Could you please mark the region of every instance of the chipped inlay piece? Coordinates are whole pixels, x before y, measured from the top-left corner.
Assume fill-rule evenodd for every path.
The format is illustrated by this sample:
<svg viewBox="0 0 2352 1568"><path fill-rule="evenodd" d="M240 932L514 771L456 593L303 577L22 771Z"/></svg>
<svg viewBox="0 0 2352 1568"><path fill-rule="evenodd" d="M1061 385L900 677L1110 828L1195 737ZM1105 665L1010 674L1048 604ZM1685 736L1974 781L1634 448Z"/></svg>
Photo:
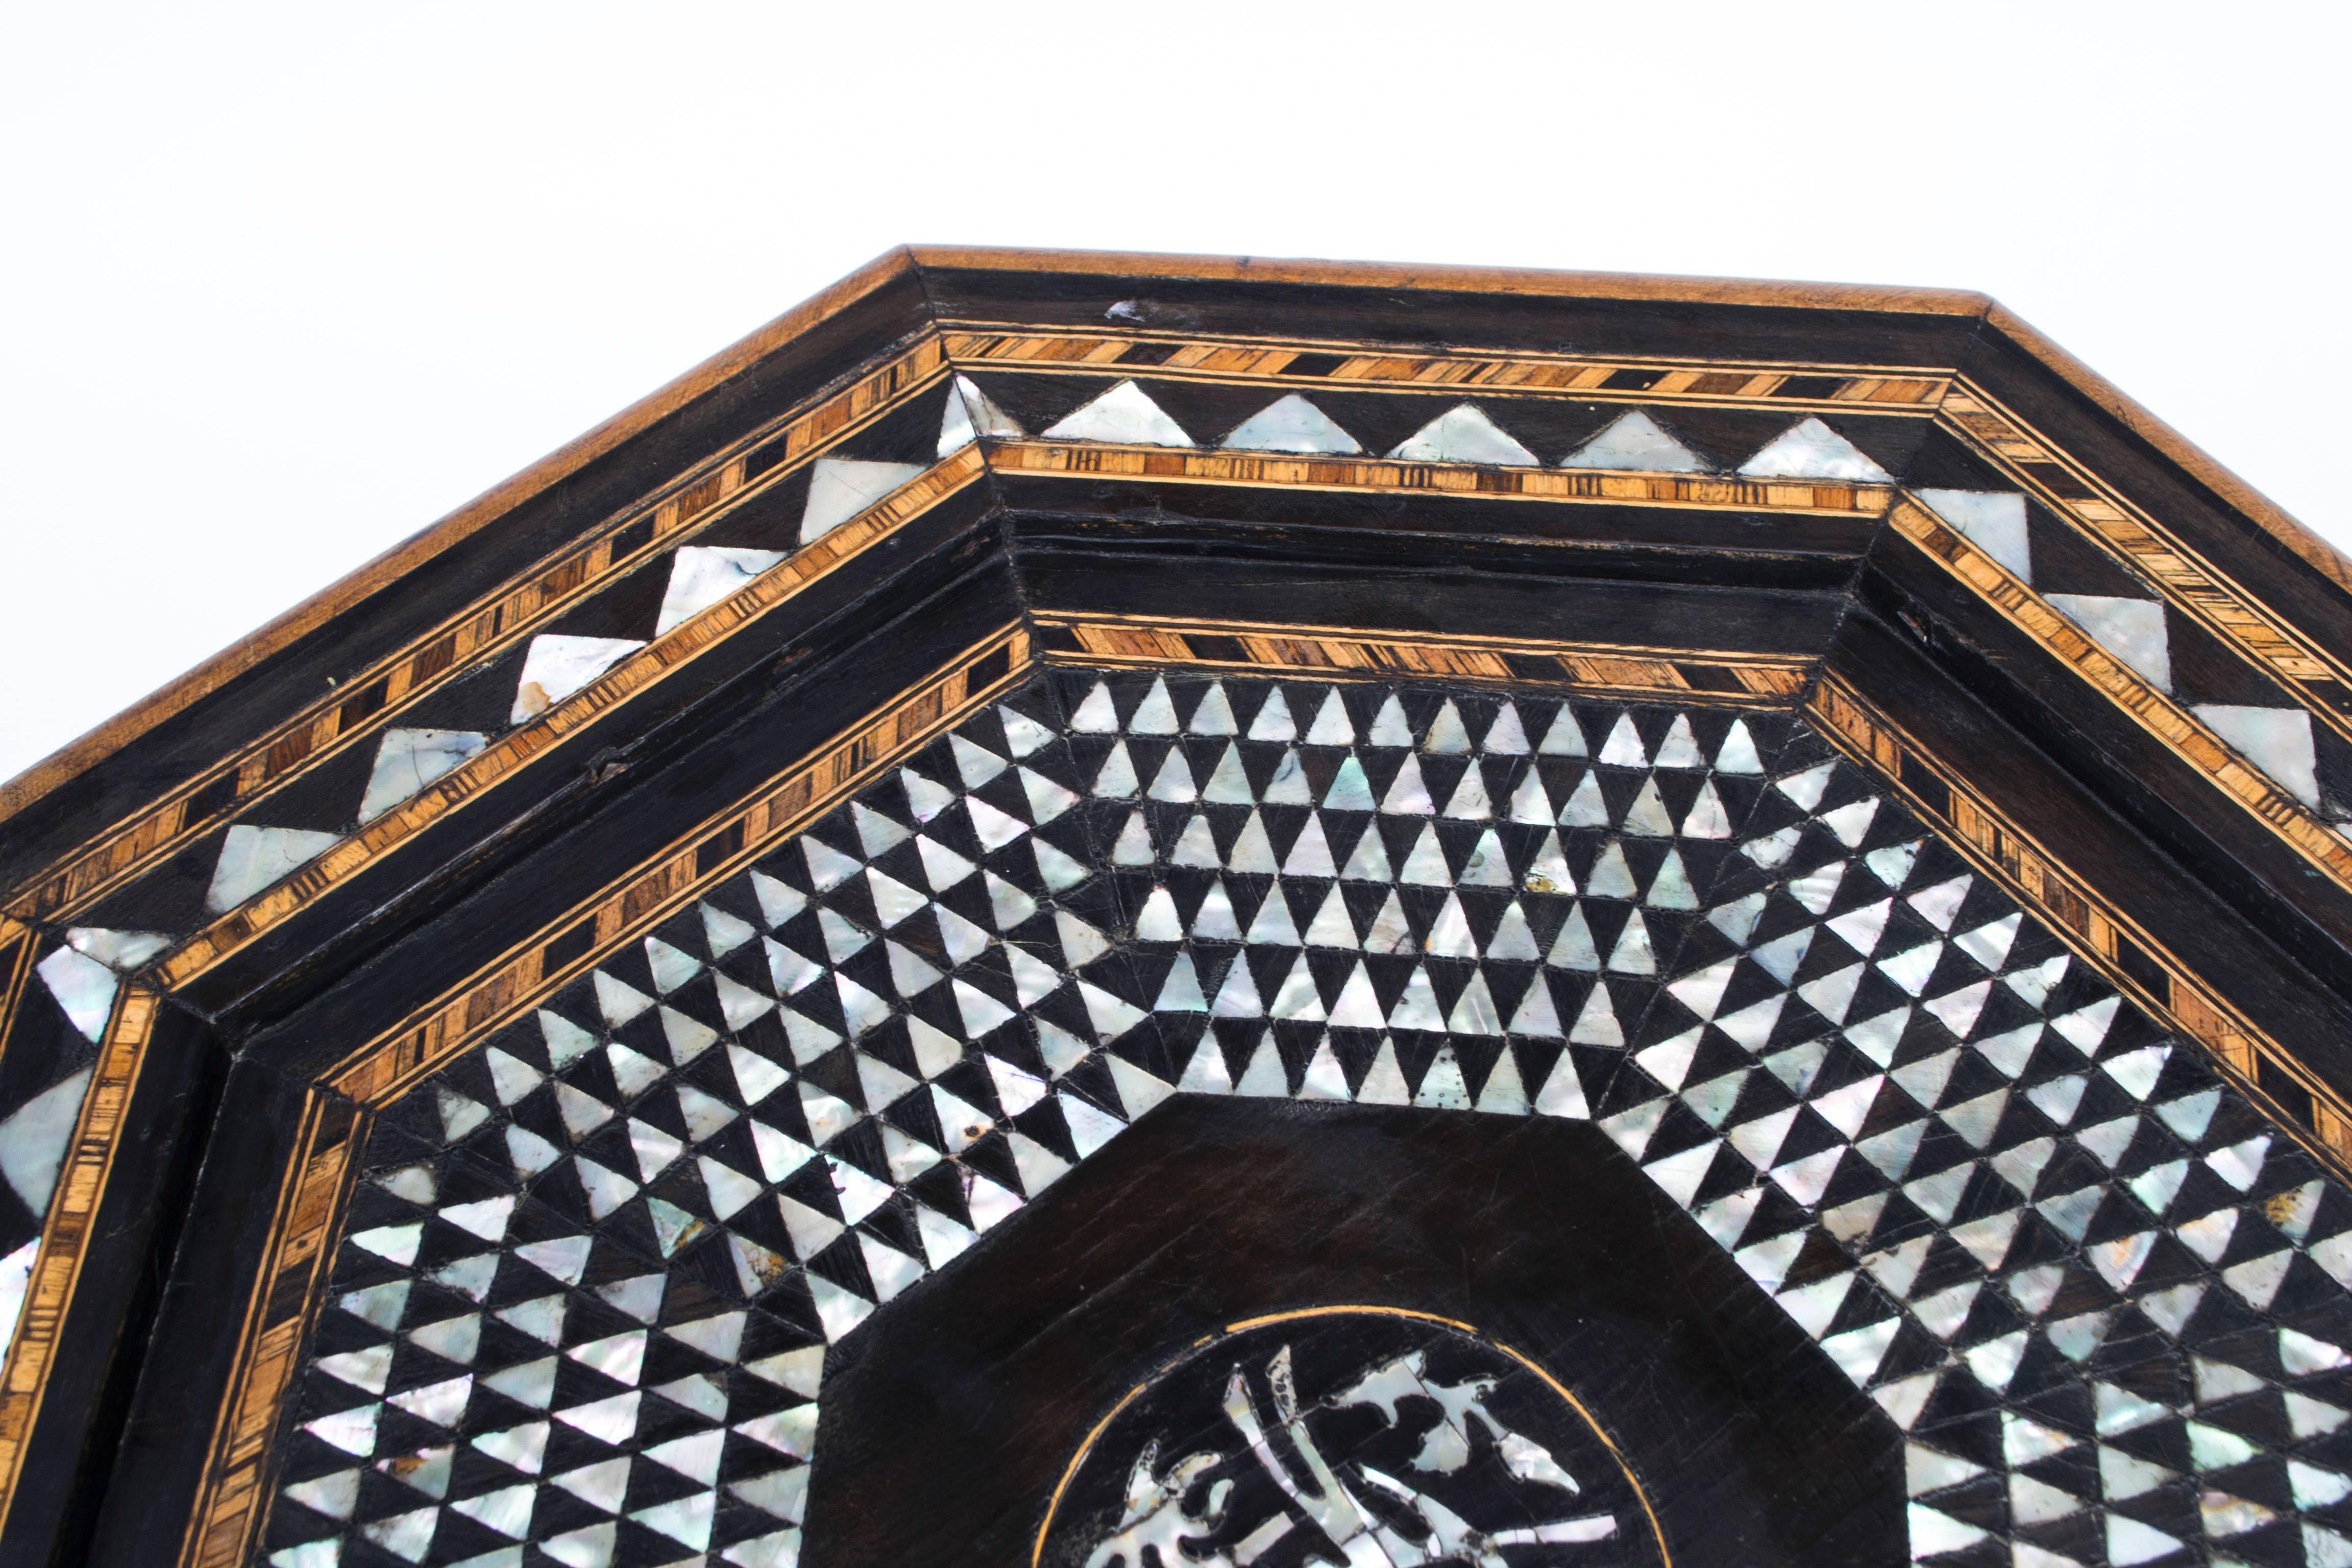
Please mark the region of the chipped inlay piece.
<svg viewBox="0 0 2352 1568"><path fill-rule="evenodd" d="M362 826L414 795L428 784L466 763L487 744L488 737L479 732L430 729L394 729L383 731L365 794L360 805L358 821Z"/></svg>
<svg viewBox="0 0 2352 1568"><path fill-rule="evenodd" d="M1801 690L1811 667L1809 661L1750 655L1466 637L1415 638L1372 635L1354 629L1041 612L1037 617L1044 657L1055 662L1209 666L1300 672L1344 681L1419 676L1486 682L1559 685L1601 692L1734 702L1785 703Z"/></svg>

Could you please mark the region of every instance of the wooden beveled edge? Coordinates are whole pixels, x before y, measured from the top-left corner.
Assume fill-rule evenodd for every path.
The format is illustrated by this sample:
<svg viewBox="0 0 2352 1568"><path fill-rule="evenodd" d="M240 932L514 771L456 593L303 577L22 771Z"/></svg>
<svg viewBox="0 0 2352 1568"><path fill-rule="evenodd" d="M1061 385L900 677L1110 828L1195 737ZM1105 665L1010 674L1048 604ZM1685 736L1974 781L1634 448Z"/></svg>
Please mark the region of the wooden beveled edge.
<svg viewBox="0 0 2352 1568"><path fill-rule="evenodd" d="M729 380L781 346L843 311L913 269L910 251L901 246L876 258L390 549L0 785L0 823L374 592L466 539Z"/></svg>
<svg viewBox="0 0 2352 1568"><path fill-rule="evenodd" d="M1982 318L1997 307L1990 296L1969 290L1591 271L1271 258L916 245L906 247L916 268L1167 279L1184 280L1318 284L1370 289L1849 310Z"/></svg>
<svg viewBox="0 0 2352 1568"><path fill-rule="evenodd" d="M328 1247L314 1247L302 1258L312 1268L293 1329L265 1346L264 1320L269 1290L287 1268L283 1258L288 1239L308 1217L313 1236L338 1234L349 1205L360 1143L372 1130L367 1109L325 1092L315 1082L305 1089L273 1201L268 1235L238 1331L223 1400L215 1409L195 1498L183 1529L179 1563L185 1568L227 1564L247 1555L247 1548L267 1521L271 1499L263 1494L271 1444L279 1422L285 1392L300 1372L293 1359L308 1342L314 1317L316 1282L336 1261ZM264 1399L267 1421L253 1420L255 1393ZM276 1367L288 1370L274 1388L263 1387ZM246 1481L223 1505L220 1495L240 1479Z"/></svg>
<svg viewBox="0 0 2352 1568"><path fill-rule="evenodd" d="M1831 744L1901 801L1931 834L2003 888L2063 946L2180 1038L2195 1042L2268 1120L2339 1173L2352 1173L2352 1106L2291 1050L2245 1016L2225 994L2166 944L2156 940L2092 879L2058 856L1983 795L1964 767L1886 714L1848 678L1824 670L1799 703L1798 713ZM2286 1113L2259 1080L2264 1061L2278 1067L2314 1100L2314 1125L2305 1125ZM2109 946L2120 942L2136 947L2166 974L2168 995L2160 998L2128 971ZM1916 758L1936 775L1958 810L1949 816L1934 809L1904 773L1906 758ZM2080 908L2072 917L2047 890L2052 881ZM1991 828L1999 847L1980 842L1977 830Z"/></svg>
<svg viewBox="0 0 2352 1568"><path fill-rule="evenodd" d="M1355 455L1241 452L1214 447L1180 448L1089 441L1055 442L992 438L983 445L991 472L1024 479L1089 480L1137 479L1166 484L1344 493L1372 491L1567 506L1634 507L1876 520L1895 502L1896 486L1843 480L1746 479L1739 476L1444 462Z"/></svg>
<svg viewBox="0 0 2352 1568"><path fill-rule="evenodd" d="M2120 388L1997 300L1990 304L1985 321L2174 464L2340 588L2352 593L2352 560Z"/></svg>

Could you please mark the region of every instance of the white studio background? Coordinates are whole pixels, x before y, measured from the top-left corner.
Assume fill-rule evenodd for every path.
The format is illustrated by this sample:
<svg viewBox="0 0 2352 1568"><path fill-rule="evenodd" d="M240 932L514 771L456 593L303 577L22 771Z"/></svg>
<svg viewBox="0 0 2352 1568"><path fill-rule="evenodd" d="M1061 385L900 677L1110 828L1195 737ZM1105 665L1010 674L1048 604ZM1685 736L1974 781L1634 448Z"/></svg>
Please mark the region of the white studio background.
<svg viewBox="0 0 2352 1568"><path fill-rule="evenodd" d="M1023 4L1019 5L413 3L394 6L0 1L0 605L13 650L0 679L0 777L11 773L885 248L903 241L1320 257L1959 286L1992 292L2332 540L2352 547L2352 506L2332 484L2341 366L2352 358L2345 291L2344 9L2312 5L1746 4Z"/></svg>

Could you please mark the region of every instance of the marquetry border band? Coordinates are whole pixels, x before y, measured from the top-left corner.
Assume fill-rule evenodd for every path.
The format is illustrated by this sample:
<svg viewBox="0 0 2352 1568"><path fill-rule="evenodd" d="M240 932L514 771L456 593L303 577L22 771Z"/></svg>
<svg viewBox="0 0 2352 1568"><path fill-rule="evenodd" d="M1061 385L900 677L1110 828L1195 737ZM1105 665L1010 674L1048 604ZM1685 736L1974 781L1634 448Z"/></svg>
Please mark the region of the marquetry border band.
<svg viewBox="0 0 2352 1568"><path fill-rule="evenodd" d="M1601 696L1786 707L1797 700L1814 665L1798 658L1475 637L1408 637L1341 627L1198 621L1042 611L1035 613L1041 656L1050 663L1157 667L1185 665L1328 680L1432 679L1566 687Z"/></svg>
<svg viewBox="0 0 2352 1568"><path fill-rule="evenodd" d="M1002 369L1292 382L1394 391L1474 390L1488 395L1593 395L1616 403L1675 402L1932 416L2084 533L2151 577L2166 598L2291 685L2321 721L2352 741L2352 672L2083 468L1973 383L1945 370L1811 364L1749 365L1492 353L1402 354L1344 343L1290 343L1024 330L959 322L928 334L847 386L742 438L614 515L592 539L544 562L132 818L29 885L10 908L24 916L77 907L111 889L233 805L243 806L394 718L402 705L528 633L691 522L707 527L746 491L764 486L952 371ZM1265 458L1208 450L1106 448L1027 442L992 444L992 465L1005 472L1150 478L1192 482L1497 495L1559 500L1880 516L1886 508L1884 488L1751 481L1709 477L1497 469L1371 460Z"/></svg>
<svg viewBox="0 0 2352 1568"><path fill-rule="evenodd" d="M1195 336L1097 333L957 321L940 325L947 355L959 370L1141 375L1158 379L1286 382L1294 388L1319 385L1362 391L1590 396L1618 402L1755 403L1773 406L1859 408L1884 414L1931 414L1948 388L1951 371L1925 367L1760 363L1468 352L1420 356L1349 342L1276 342Z"/></svg>
<svg viewBox="0 0 2352 1568"><path fill-rule="evenodd" d="M990 467L1020 475L1332 490L1407 491L1544 501L1878 518L1892 501L1893 488L1828 481L1748 479L1719 476L1454 464L1358 457L1285 456L1207 449L1078 443L990 441Z"/></svg>

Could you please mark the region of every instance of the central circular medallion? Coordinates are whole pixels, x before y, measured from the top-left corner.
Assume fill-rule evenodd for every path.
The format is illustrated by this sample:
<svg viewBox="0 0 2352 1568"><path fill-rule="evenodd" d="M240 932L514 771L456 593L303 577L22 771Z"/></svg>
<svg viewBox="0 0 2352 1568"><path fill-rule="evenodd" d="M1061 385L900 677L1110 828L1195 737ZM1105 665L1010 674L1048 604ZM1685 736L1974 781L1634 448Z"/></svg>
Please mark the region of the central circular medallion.
<svg viewBox="0 0 2352 1568"><path fill-rule="evenodd" d="M1611 1439L1569 1392L1533 1363L1461 1323L1384 1308L1331 1307L1252 1320L1204 1339L1154 1373L1095 1428L1066 1468L1035 1541L1037 1568L1287 1568L1317 1563L1370 1568L1457 1563L1477 1568L1668 1564L1650 1504Z"/></svg>

